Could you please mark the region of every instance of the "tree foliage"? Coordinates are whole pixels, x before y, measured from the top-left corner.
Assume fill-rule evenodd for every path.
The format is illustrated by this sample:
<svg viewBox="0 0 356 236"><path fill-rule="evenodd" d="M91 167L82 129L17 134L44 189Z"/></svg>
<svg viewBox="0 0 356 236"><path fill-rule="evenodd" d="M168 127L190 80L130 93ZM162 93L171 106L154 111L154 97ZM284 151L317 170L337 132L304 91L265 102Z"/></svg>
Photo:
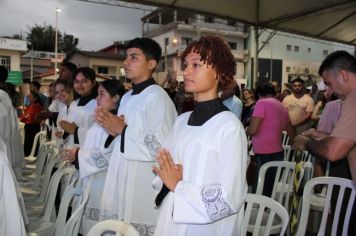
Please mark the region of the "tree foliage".
<svg viewBox="0 0 356 236"><path fill-rule="evenodd" d="M55 52L55 29L50 25L45 25L47 24L41 25L36 24L30 28L29 26L29 31L26 39L28 44L28 48L33 50L40 51ZM77 37L76 39L73 35L65 34L67 33L62 33L58 31L58 52L62 52L66 54L67 59L71 57L77 48L79 41Z"/></svg>

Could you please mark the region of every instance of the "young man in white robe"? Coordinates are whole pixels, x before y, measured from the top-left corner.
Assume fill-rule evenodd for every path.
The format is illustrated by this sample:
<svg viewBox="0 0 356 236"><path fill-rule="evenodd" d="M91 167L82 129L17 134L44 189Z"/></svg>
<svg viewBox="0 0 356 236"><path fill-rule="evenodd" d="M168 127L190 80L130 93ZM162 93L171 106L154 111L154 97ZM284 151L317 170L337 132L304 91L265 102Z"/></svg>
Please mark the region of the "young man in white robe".
<svg viewBox="0 0 356 236"><path fill-rule="evenodd" d="M196 104L193 111L184 113L178 117L167 140L166 149L161 150L157 156L159 166L153 166L153 170L159 176L154 182L154 186L161 190L157 196L156 203L160 208L160 214L155 233L156 236L195 236L199 235L210 236L233 236L240 235L244 213L244 203L247 192L246 172L248 160L247 141L244 129L238 118L224 106L218 96L218 90L223 90L232 84L236 70L236 66L234 58L229 47L223 39L217 36L207 36L191 43L181 57L185 67L183 74L186 92L195 93Z"/></svg>
<svg viewBox="0 0 356 236"><path fill-rule="evenodd" d="M4 66L0 66L0 136L6 145L7 149L7 156L15 174L17 179L20 180L22 179L22 169L24 162L24 157L23 146L18 126L18 121L16 109L13 106L10 98L6 91L2 89L8 76L8 71Z"/></svg>
<svg viewBox="0 0 356 236"><path fill-rule="evenodd" d="M81 235L87 235L89 231L99 220L101 200L101 196L103 191L108 165L109 165L116 138L108 134L105 129L101 127L98 123L94 123L88 131L84 144L81 148L76 147L68 150L66 157L67 160L74 161L76 167L79 168L82 186L89 191L89 198L86 204L81 224ZM119 99L125 94L125 87L117 80L106 80L99 85L97 99L96 97L97 106L116 115L118 107L117 106Z"/></svg>
<svg viewBox="0 0 356 236"><path fill-rule="evenodd" d="M129 42L126 54L127 58L124 62L125 76L133 82L133 89L124 94L119 107L118 116L113 115L99 108L96 112L96 121L111 134L118 137L109 166L102 199L102 207L106 211L101 215L102 219L112 218L126 221L134 225L141 235L149 235L153 234L159 211L154 207L155 192L151 186L154 175L151 167L155 160L155 156L163 141L166 137L172 126L177 114L173 103L166 92L158 85L152 77L152 73L156 67L161 56L161 49L158 43L149 38L137 38Z"/></svg>

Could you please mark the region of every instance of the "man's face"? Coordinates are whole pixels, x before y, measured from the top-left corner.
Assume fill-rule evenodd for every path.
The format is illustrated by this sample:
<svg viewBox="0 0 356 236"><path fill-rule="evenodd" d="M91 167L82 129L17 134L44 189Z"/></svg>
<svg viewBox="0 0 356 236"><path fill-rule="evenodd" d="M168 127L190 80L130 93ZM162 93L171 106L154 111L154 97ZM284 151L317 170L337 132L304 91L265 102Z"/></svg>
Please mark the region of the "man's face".
<svg viewBox="0 0 356 236"><path fill-rule="evenodd" d="M271 83L274 88L276 92L280 92L280 88L278 82L274 81L271 82Z"/></svg>
<svg viewBox="0 0 356 236"><path fill-rule="evenodd" d="M139 83L146 79L150 77L152 72L156 65L154 60L148 60L144 54L141 49L135 48L129 48L127 51L127 56L124 62L124 66L125 72L127 78L132 80L135 83Z"/></svg>
<svg viewBox="0 0 356 236"><path fill-rule="evenodd" d="M347 94L345 94L345 85L342 80L335 71L325 71L322 73L322 77L326 86L326 89L331 89L340 99L344 100Z"/></svg>
<svg viewBox="0 0 356 236"><path fill-rule="evenodd" d="M304 91L304 85L300 82L294 82L293 85L293 90L295 94L302 94Z"/></svg>
<svg viewBox="0 0 356 236"><path fill-rule="evenodd" d="M65 80L72 81L73 77L72 79L72 73L66 66L62 66L59 73L60 74L60 78Z"/></svg>

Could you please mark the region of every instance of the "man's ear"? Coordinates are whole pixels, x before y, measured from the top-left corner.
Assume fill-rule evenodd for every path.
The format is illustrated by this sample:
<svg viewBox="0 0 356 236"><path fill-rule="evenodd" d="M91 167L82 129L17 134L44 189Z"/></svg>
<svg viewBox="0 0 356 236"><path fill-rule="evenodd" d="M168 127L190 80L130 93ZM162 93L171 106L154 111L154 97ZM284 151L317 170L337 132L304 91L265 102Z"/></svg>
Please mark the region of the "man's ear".
<svg viewBox="0 0 356 236"><path fill-rule="evenodd" d="M155 69L157 65L157 61L153 59L150 59L148 63L148 65L149 69L154 70Z"/></svg>
<svg viewBox="0 0 356 236"><path fill-rule="evenodd" d="M344 83L348 83L349 77L349 75L347 71L343 70L341 70L340 74L341 78Z"/></svg>

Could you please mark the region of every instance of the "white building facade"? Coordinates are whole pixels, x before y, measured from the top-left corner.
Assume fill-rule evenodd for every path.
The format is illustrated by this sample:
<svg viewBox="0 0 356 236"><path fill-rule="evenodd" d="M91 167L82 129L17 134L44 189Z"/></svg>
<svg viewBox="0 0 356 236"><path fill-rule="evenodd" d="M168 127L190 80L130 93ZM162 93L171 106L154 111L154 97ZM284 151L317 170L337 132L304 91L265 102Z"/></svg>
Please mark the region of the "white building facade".
<svg viewBox="0 0 356 236"><path fill-rule="evenodd" d="M244 32L244 25L236 22L216 18L208 17L178 10L166 9L159 9L142 18L142 25L143 37L151 38L155 40L161 45L163 57L160 63L157 74L155 74L156 79L161 83L168 75L180 81L183 80L183 72L181 69L181 54L190 42L199 38L204 35L221 35L229 44L235 57L237 65L237 72L235 78L239 83L245 83L245 60L248 53L245 49L244 42L247 36Z"/></svg>

